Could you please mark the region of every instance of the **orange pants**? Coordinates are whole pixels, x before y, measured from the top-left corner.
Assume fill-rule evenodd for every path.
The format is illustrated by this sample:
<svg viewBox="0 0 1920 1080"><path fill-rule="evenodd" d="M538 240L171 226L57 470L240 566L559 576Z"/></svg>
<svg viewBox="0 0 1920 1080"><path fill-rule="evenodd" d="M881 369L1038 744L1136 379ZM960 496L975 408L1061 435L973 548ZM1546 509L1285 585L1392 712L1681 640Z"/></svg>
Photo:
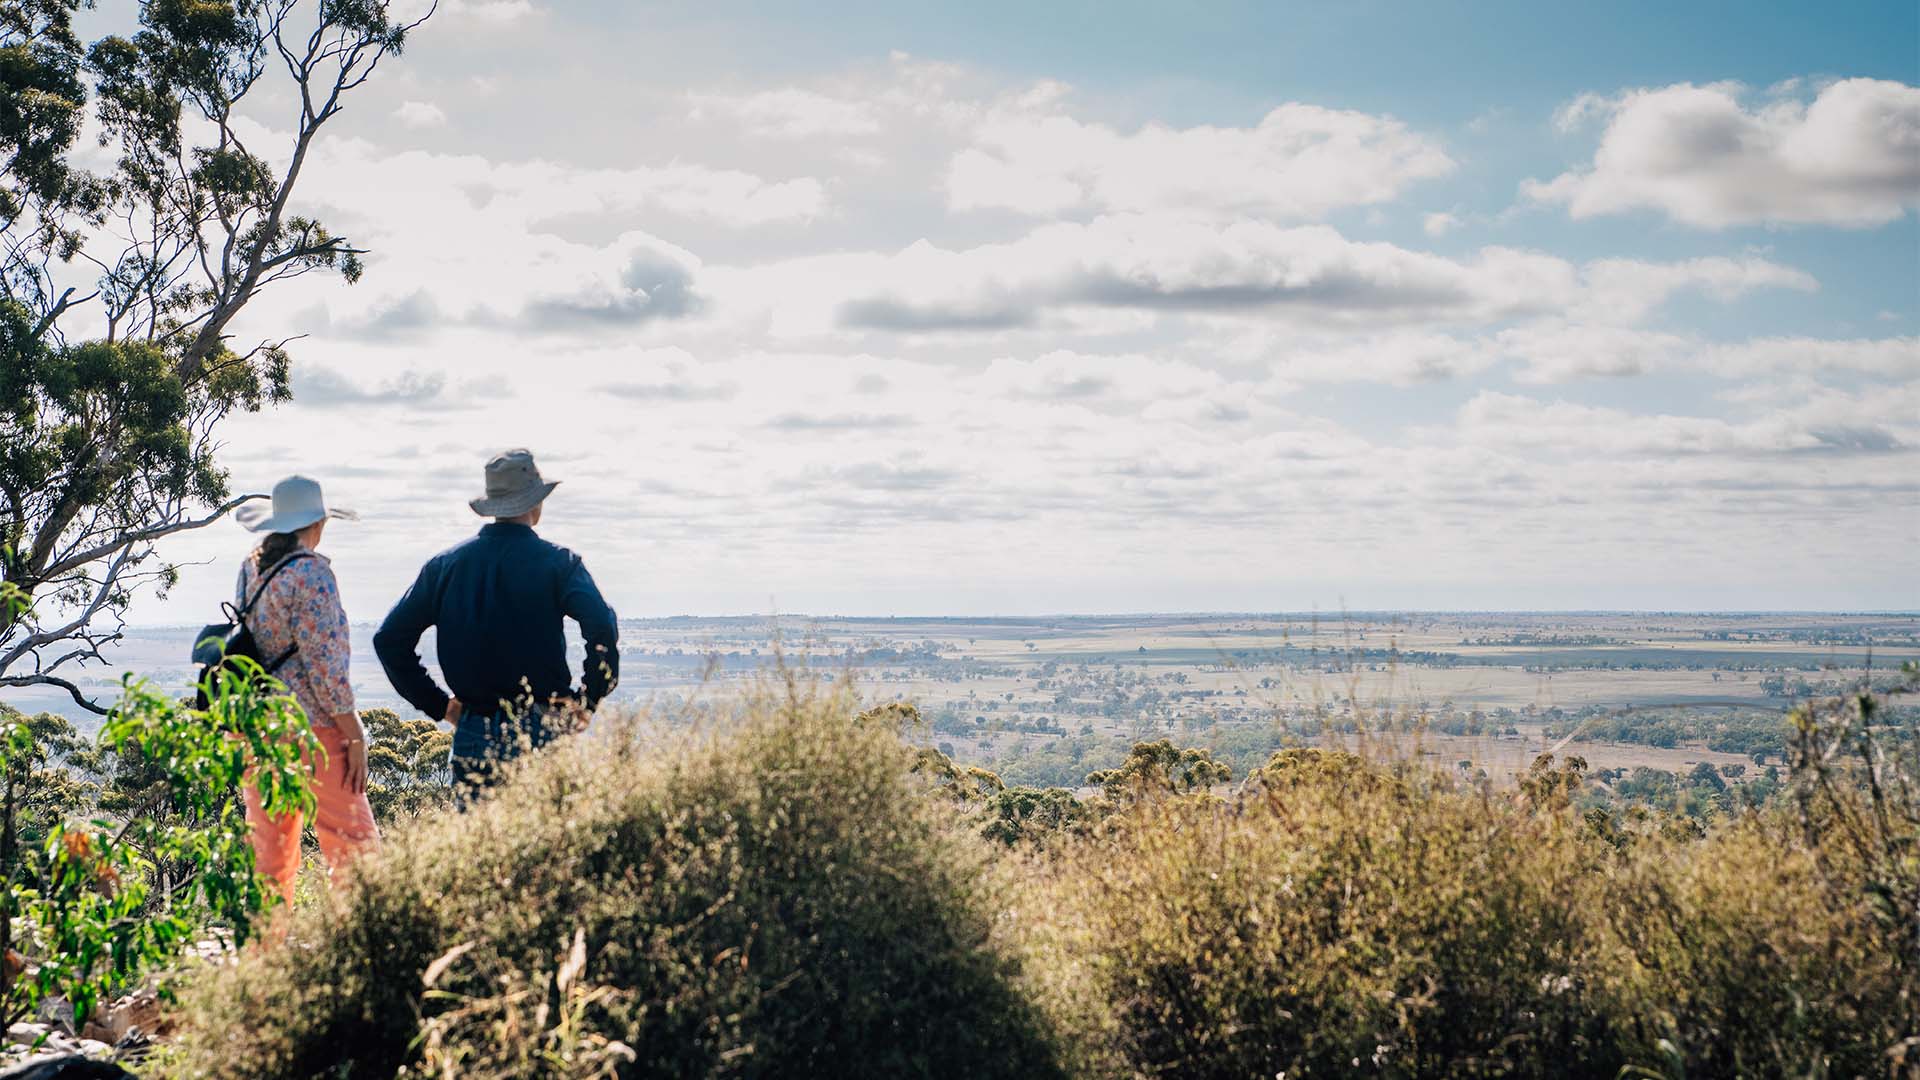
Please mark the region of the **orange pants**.
<svg viewBox="0 0 1920 1080"><path fill-rule="evenodd" d="M325 751L324 759L309 753L307 762L318 807L312 821L329 873L349 865L358 855L378 850L379 834L365 793L352 793L344 783L343 764L345 757L344 734L337 727L312 728ZM250 782L244 788L245 809L258 871L272 879L284 899L291 904L301 860L301 841L305 818L297 813L266 814L257 786Z"/></svg>

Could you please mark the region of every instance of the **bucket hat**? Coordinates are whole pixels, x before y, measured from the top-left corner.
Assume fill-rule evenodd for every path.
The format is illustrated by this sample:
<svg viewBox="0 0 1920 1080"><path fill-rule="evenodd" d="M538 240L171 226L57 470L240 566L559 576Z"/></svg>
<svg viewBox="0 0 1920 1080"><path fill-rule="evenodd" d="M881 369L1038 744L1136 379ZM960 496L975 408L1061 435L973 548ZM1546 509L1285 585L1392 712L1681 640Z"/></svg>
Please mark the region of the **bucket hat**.
<svg viewBox="0 0 1920 1080"><path fill-rule="evenodd" d="M559 481L544 481L530 451L523 449L510 449L496 455L487 462L484 468L485 494L468 502L475 513L485 517L508 518L527 513L540 504L558 485Z"/></svg>
<svg viewBox="0 0 1920 1080"><path fill-rule="evenodd" d="M284 533L293 532L327 518L358 520L358 515L348 510L328 508L320 484L311 478L294 474L280 481L272 488L270 506L250 502L235 511L235 520L249 531L257 533Z"/></svg>

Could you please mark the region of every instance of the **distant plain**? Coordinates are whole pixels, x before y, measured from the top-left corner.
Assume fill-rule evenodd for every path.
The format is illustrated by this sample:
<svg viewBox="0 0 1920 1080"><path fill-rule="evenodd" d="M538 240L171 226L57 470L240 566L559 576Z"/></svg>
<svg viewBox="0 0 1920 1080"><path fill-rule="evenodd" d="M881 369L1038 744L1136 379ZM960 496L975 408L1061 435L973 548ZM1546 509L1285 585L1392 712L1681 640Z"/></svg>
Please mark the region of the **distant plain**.
<svg viewBox="0 0 1920 1080"><path fill-rule="evenodd" d="M1747 757L1686 742L1666 747L1585 738L1563 718L1602 710L1632 723L1678 711L1785 711L1799 690L1829 689L1920 657L1920 616L1912 613L1445 613L1351 612L990 618L694 617L624 620L621 704L720 707L780 661L824 679L848 678L867 701L907 701L958 738L933 734L960 758L992 763L1074 735L1120 738L1166 737L1202 745L1224 731L1295 730L1315 718L1334 728L1287 741L1370 740L1378 748L1444 762L1471 761L1498 778L1522 768L1544 749L1580 753L1596 768L1647 766L1680 772L1700 761L1734 765ZM122 669L136 672L167 688L184 688L191 673L184 661L191 628L133 628L116 654L120 670L93 669L87 689L109 698ZM371 626L356 626L354 682L361 707L403 707L371 660ZM90 727L90 717L63 695L14 691L4 699L16 708L61 712ZM1501 717L1480 734L1447 734L1432 718L1479 713Z"/></svg>

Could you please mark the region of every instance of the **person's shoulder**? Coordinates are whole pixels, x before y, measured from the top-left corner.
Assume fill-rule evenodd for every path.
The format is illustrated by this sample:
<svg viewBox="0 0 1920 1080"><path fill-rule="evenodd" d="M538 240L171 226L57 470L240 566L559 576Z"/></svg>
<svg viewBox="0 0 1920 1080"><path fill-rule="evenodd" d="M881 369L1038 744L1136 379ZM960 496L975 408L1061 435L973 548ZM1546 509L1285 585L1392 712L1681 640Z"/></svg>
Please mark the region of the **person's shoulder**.
<svg viewBox="0 0 1920 1080"><path fill-rule="evenodd" d="M582 564L583 560L581 556L568 547L550 541L536 534L535 538L541 549L554 561L570 567L574 565Z"/></svg>
<svg viewBox="0 0 1920 1080"><path fill-rule="evenodd" d="M424 568L431 569L447 565L468 556L483 546L484 535L476 534L467 537L442 550L427 560Z"/></svg>
<svg viewBox="0 0 1920 1080"><path fill-rule="evenodd" d="M303 551L290 556L287 565L283 568L281 576L285 576L299 582L322 584L334 582L335 576L329 557L310 551Z"/></svg>

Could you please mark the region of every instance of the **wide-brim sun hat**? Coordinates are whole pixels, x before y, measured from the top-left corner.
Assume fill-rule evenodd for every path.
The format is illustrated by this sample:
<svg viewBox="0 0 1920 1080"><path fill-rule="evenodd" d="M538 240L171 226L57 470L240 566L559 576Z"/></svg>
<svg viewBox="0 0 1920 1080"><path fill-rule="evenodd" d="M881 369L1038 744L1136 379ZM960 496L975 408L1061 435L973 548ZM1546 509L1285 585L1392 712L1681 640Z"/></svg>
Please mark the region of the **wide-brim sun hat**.
<svg viewBox="0 0 1920 1080"><path fill-rule="evenodd" d="M558 485L560 481L544 481L530 451L523 449L511 449L496 455L487 462L484 468L485 495L468 501L475 513L485 517L510 518L526 514L542 503Z"/></svg>
<svg viewBox="0 0 1920 1080"><path fill-rule="evenodd" d="M249 531L259 533L290 533L329 518L357 521L358 515L348 510L327 507L321 485L311 478L295 475L281 480L272 488L270 504L250 503L239 508L235 513L235 520Z"/></svg>

